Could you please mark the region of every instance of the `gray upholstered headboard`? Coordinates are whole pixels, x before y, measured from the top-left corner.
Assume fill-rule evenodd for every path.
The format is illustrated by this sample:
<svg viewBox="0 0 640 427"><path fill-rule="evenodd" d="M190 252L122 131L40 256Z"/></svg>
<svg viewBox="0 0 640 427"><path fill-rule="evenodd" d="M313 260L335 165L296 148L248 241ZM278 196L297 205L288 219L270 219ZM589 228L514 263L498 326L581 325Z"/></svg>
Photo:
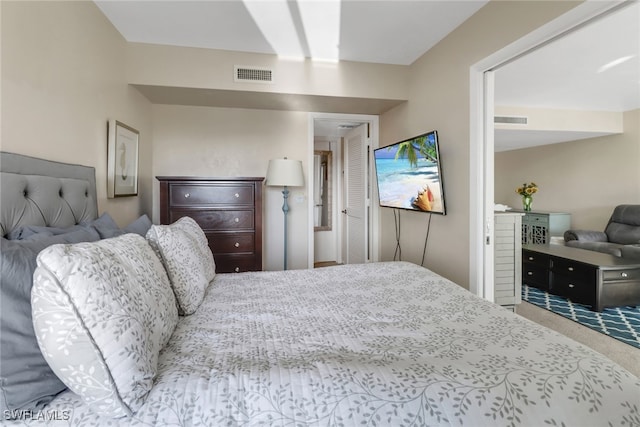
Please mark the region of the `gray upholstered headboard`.
<svg viewBox="0 0 640 427"><path fill-rule="evenodd" d="M60 227L68 227L84 221L89 221L97 218L97 204L95 174L95 169L91 167L57 162L6 152L0 152L0 224L2 236L20 226L29 225Z"/></svg>

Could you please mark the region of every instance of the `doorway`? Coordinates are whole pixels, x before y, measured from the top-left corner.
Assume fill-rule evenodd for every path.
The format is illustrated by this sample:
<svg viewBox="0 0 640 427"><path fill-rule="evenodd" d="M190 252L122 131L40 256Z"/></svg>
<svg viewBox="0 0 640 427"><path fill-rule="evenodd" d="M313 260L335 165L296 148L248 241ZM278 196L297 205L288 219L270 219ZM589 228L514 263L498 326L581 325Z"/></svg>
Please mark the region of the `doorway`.
<svg viewBox="0 0 640 427"><path fill-rule="evenodd" d="M494 152L494 75L493 71L547 44L619 7L623 7L631 2L591 2L587 1L577 6L568 12L472 66L470 70L470 108L471 112L470 131L470 241L469 268L469 287L470 291L484 298L492 298L494 282L494 262L493 258L494 176L493 166Z"/></svg>
<svg viewBox="0 0 640 427"><path fill-rule="evenodd" d="M378 145L378 116L369 115L322 113L310 113L309 118L309 139L308 144L310 156L309 164L319 163L319 172L310 171L308 183L309 199L309 268L319 265L325 265L374 261L378 259L378 213L372 209L370 201L372 192L371 182L372 164L370 159L372 148ZM366 134L358 144L351 142L351 156L353 161L353 146L359 146L362 155L360 164L356 166L356 170L360 171L362 179L355 181L352 165L350 178L346 169L347 164L353 164L344 143L359 129L365 129ZM366 221L355 226L347 198L349 184L363 193L365 206L359 207L365 211ZM348 259L349 248L363 248L364 257ZM316 181L325 177L329 179L324 180L324 196L330 199L322 201L321 185ZM326 170L323 166L323 158L332 159L326 163ZM358 227L362 227L362 233L353 233ZM321 222L323 213L328 220ZM353 240L349 245L349 239Z"/></svg>

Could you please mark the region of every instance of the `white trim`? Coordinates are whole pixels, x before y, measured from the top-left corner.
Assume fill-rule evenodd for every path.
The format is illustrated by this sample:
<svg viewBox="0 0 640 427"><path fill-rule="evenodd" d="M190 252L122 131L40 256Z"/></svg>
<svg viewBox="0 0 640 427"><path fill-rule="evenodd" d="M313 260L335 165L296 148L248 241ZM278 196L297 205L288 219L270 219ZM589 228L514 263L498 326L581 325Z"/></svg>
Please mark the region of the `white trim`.
<svg viewBox="0 0 640 427"><path fill-rule="evenodd" d="M495 88L493 71L485 71L483 74L483 90L482 92L484 100L483 109L483 127L484 131L483 136L484 141L482 153L484 159L483 164L484 176L483 180L484 184L483 192L484 196L482 206L482 215L484 227L484 236L483 251L484 259L483 263L484 276L483 297L490 301L495 302L495 266L494 215L494 164L494 127L493 118L495 109L494 104L494 98Z"/></svg>
<svg viewBox="0 0 640 427"><path fill-rule="evenodd" d="M494 70L504 64L539 47L596 17L603 14L624 3L629 4L636 0L587 0L566 13L480 61L470 67L470 195L469 214L470 218L469 289L477 295L485 297L484 282L483 278L492 273L493 265L486 265L485 248L484 217L475 213L487 211L487 205L493 206L493 170L487 170L485 155L486 144L484 135L493 133L493 122L487 119L485 127L485 95L484 72ZM491 188L491 194L487 193L487 188Z"/></svg>
<svg viewBox="0 0 640 427"><path fill-rule="evenodd" d="M484 70L472 68L470 74L470 179L469 185L470 205L469 215L470 243L469 266L469 290L480 297L484 297L484 285L480 278L484 277L483 244L483 215L477 215L484 203L484 177L483 146L484 124L483 114L484 104L484 96L482 92L484 85L483 78Z"/></svg>
<svg viewBox="0 0 640 427"><path fill-rule="evenodd" d="M379 116L375 115L329 113L309 112L308 131L308 164L313 164L314 141L314 121L317 119L347 121L368 122L370 126L370 141L372 149L379 145ZM372 204L370 229L371 233L371 261L378 261L380 244L379 237L379 214L378 209L373 208L373 202ZM308 268L313 268L314 264L314 254L313 203L312 198L308 197L308 234ZM313 190L313 174L309 174L307 185L308 194L312 194ZM369 171L369 183L372 180L371 169ZM370 191L373 191L372 185L368 185ZM368 164L372 165L371 157ZM370 158L372 154L373 150L371 149Z"/></svg>

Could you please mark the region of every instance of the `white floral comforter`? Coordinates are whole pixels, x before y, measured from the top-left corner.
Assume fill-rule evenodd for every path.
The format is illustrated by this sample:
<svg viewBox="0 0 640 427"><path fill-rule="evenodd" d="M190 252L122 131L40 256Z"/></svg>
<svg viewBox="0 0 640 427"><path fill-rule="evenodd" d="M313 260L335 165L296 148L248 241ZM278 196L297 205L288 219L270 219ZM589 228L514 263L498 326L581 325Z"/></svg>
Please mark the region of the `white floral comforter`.
<svg viewBox="0 0 640 427"><path fill-rule="evenodd" d="M193 315L181 318L168 346L160 353L158 378L143 407L130 419L101 419L89 412L79 399L69 391L60 396L41 413L34 413L28 424L50 423L63 425L160 426L200 426L239 425L296 426L381 425L385 426L462 425L486 426L505 425L627 426L640 424L640 380L596 352L482 299L432 272L413 264L393 262L332 267L306 271L268 272L217 275L207 291L204 303Z"/></svg>

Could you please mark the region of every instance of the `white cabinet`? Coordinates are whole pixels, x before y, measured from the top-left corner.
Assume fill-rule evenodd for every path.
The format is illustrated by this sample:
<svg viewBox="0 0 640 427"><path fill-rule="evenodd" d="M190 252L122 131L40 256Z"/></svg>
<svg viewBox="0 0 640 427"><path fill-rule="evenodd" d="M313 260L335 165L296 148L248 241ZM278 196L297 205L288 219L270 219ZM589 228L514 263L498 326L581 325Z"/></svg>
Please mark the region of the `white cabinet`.
<svg viewBox="0 0 640 427"><path fill-rule="evenodd" d="M521 271L522 247L522 221L523 213L515 212L495 213L494 226L494 289L493 301L498 304L511 307L521 302L521 296L522 280Z"/></svg>

